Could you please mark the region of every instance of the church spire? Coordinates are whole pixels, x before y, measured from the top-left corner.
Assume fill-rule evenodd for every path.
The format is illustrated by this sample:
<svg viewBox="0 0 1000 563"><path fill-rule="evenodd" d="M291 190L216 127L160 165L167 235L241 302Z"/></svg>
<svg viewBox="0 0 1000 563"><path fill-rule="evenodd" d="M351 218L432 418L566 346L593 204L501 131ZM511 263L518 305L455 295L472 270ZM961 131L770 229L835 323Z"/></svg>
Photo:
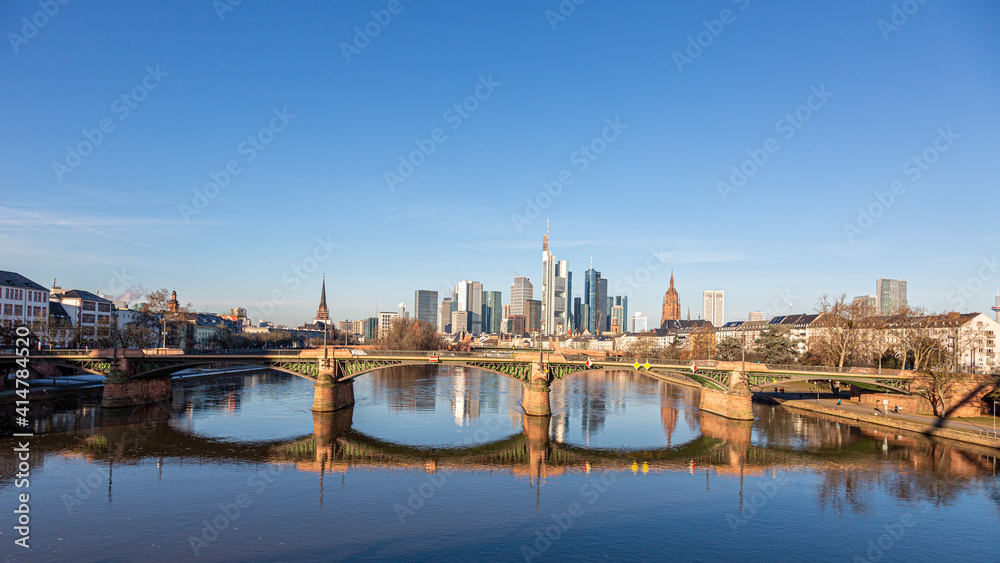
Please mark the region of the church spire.
<svg viewBox="0 0 1000 563"><path fill-rule="evenodd" d="M316 317L317 321L329 321L329 315L327 305L325 287L325 273L323 279L321 293L321 298L319 306L317 310Z"/></svg>

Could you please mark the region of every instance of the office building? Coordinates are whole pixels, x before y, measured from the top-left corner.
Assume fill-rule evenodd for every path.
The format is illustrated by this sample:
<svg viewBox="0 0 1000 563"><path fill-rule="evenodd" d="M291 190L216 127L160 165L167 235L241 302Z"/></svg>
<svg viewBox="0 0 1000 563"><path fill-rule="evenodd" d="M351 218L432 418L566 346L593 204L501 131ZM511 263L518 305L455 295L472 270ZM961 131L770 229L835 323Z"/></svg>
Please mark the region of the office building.
<svg viewBox="0 0 1000 563"><path fill-rule="evenodd" d="M556 260L549 250L548 229L543 238L543 271L541 305L541 330L543 334L565 334L568 326L567 306L568 274L568 262Z"/></svg>
<svg viewBox="0 0 1000 563"><path fill-rule="evenodd" d="M540 300L527 300L525 307L526 311L525 320L525 327L526 331L531 332L539 330L541 326L541 316L542 304Z"/></svg>
<svg viewBox="0 0 1000 563"><path fill-rule="evenodd" d="M444 333L450 333L452 306L452 298L448 297L442 299L440 304L438 325L438 331Z"/></svg>
<svg viewBox="0 0 1000 563"><path fill-rule="evenodd" d="M455 333L468 332L469 320L470 312L457 310L451 313L451 332Z"/></svg>
<svg viewBox="0 0 1000 563"><path fill-rule="evenodd" d="M525 315L525 301L533 299L533 286L528 278L523 276L516 276L511 286L510 310L508 315Z"/></svg>
<svg viewBox="0 0 1000 563"><path fill-rule="evenodd" d="M396 312L381 312L377 313L378 320L377 323L377 330L376 337L386 334L390 328L393 320L400 318L398 311Z"/></svg>
<svg viewBox="0 0 1000 563"><path fill-rule="evenodd" d="M482 319L482 333L496 334L501 332L501 326L503 305L502 304L502 292L498 291L484 291L483 296Z"/></svg>
<svg viewBox="0 0 1000 563"><path fill-rule="evenodd" d="M632 333L639 333L647 331L647 317L640 312L634 312L632 319Z"/></svg>
<svg viewBox="0 0 1000 563"><path fill-rule="evenodd" d="M437 327L439 321L438 316L438 292L427 290L415 290L414 313L416 320L422 320L428 323L433 327Z"/></svg>
<svg viewBox="0 0 1000 563"><path fill-rule="evenodd" d="M600 327L599 319L603 318L601 313L604 308L603 301L601 297L600 286L601 274L593 268L592 254L590 267L585 273L585 285L584 302L588 308L587 323L584 328L592 334L597 334Z"/></svg>
<svg viewBox="0 0 1000 563"><path fill-rule="evenodd" d="M877 305L878 301L876 295L869 295L865 296L858 296L853 298L852 303L852 307L857 307L865 315L876 315L878 310Z"/></svg>
<svg viewBox="0 0 1000 563"><path fill-rule="evenodd" d="M753 311L749 313L748 320L751 321L761 321L765 320L763 312Z"/></svg>
<svg viewBox="0 0 1000 563"><path fill-rule="evenodd" d="M876 304L875 309L879 315L888 315L893 314L907 307L907 282L904 280L888 279L878 279L876 282Z"/></svg>
<svg viewBox="0 0 1000 563"><path fill-rule="evenodd" d="M479 335L482 331L482 317L483 295L482 284L477 281L461 281L455 287L453 294L453 310L457 312L466 312L467 325L454 326L455 315L452 315L452 333L464 331Z"/></svg>
<svg viewBox="0 0 1000 563"><path fill-rule="evenodd" d="M710 322L716 327L721 327L724 323L724 292L721 290L709 290L704 292L703 297L703 312L702 316L704 320Z"/></svg>

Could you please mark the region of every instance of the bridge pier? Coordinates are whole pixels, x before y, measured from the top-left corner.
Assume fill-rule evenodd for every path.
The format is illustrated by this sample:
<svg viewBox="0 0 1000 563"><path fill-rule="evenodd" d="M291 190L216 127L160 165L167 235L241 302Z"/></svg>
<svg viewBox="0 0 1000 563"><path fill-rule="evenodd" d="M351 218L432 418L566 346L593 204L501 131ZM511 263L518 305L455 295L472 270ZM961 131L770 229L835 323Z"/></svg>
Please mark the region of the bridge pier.
<svg viewBox="0 0 1000 563"><path fill-rule="evenodd" d="M533 362L531 365L531 370L528 381L524 385L522 402L522 406L526 415L541 417L547 417L551 415L549 396L550 390L548 372L547 367L539 362Z"/></svg>
<svg viewBox="0 0 1000 563"><path fill-rule="evenodd" d="M551 420L551 416L532 416L525 413L522 418L523 431L528 440L528 448L530 475L540 478L545 477L545 468L549 447L549 432Z"/></svg>
<svg viewBox="0 0 1000 563"><path fill-rule="evenodd" d="M104 386L101 405L102 409L111 409L124 408L172 400L172 390L171 377L133 379L129 375L132 371L128 359L123 358L119 360L105 377Z"/></svg>
<svg viewBox="0 0 1000 563"><path fill-rule="evenodd" d="M748 388L743 373L732 371L730 378L729 390L724 391L712 389L706 387L702 388L699 403L699 409L711 413L735 420L753 420L752 395Z"/></svg>
<svg viewBox="0 0 1000 563"><path fill-rule="evenodd" d="M314 388L313 412L330 412L354 405L353 381L336 382L336 366L332 364L320 368Z"/></svg>

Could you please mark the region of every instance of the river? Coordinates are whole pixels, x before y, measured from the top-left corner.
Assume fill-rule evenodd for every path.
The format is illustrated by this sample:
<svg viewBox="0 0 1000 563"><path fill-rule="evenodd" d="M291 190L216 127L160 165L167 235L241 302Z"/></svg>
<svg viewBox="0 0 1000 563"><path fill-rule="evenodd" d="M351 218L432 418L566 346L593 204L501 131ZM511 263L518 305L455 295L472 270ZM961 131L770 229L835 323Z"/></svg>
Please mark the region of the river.
<svg viewBox="0 0 1000 563"><path fill-rule="evenodd" d="M354 381L355 407L324 415L312 414L312 382L271 370L175 381L172 402L122 412L101 412L98 394L36 408L29 489L16 487L15 439L2 437L0 465L1 552L9 561L358 560L631 560L1000 561L1000 488L996 450L930 441L921 436L755 404L755 422L736 422L698 411L698 390L629 372L579 374L552 383L550 418L525 417L520 410L521 383L490 372L441 366L408 366L366 374ZM30 549L15 547L12 512L24 492L30 492Z"/></svg>

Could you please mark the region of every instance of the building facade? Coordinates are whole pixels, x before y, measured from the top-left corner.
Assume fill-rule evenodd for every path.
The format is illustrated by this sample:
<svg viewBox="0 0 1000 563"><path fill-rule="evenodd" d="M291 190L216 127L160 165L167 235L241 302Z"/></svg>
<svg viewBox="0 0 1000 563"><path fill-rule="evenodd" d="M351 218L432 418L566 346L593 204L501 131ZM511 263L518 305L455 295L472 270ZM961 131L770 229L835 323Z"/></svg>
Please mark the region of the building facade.
<svg viewBox="0 0 1000 563"><path fill-rule="evenodd" d="M681 320L681 311L678 294L675 288L673 272L671 272L669 287L664 296L661 315L661 326L668 320Z"/></svg>
<svg viewBox="0 0 1000 563"><path fill-rule="evenodd" d="M543 237L543 251L542 255L543 269L541 304L541 330L543 334L565 334L569 325L568 316L568 262L556 260L549 250L548 243L548 232Z"/></svg>
<svg viewBox="0 0 1000 563"><path fill-rule="evenodd" d="M502 292L498 291L485 291L483 295L482 320L482 333L497 334L501 332L502 316L503 307L502 300Z"/></svg>
<svg viewBox="0 0 1000 563"><path fill-rule="evenodd" d="M876 282L876 303L875 307L878 315L891 315L907 307L907 283L905 280L887 279L878 279Z"/></svg>
<svg viewBox="0 0 1000 563"><path fill-rule="evenodd" d="M0 323L11 325L25 326L45 341L48 327L50 291L39 284L15 272L5 271L0 271Z"/></svg>
<svg viewBox="0 0 1000 563"><path fill-rule="evenodd" d="M429 290L415 290L414 312L416 320L422 320L428 323L433 327L437 327L439 322L438 307L438 292Z"/></svg>
<svg viewBox="0 0 1000 563"><path fill-rule="evenodd" d="M704 292L703 297L703 313L702 318L707 321L711 322L713 326L720 327L724 325L724 292L720 290L709 290Z"/></svg>

